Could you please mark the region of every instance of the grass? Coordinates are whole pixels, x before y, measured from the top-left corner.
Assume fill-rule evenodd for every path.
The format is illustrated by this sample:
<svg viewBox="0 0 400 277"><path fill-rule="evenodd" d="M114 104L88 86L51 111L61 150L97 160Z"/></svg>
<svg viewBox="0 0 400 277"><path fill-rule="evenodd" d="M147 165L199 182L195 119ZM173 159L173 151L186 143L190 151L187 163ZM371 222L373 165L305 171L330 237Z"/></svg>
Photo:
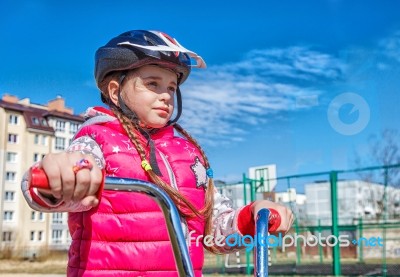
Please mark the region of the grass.
<svg viewBox="0 0 400 277"><path fill-rule="evenodd" d="M62 260L54 260L38 261L33 262L26 260L0 260L0 276L3 274L15 274L16 276L23 273L36 274L66 274L66 266L67 260ZM205 274L204 277L239 277L250 276L252 275L238 274ZM274 275L274 277L282 277L285 275L278 276ZM292 277L297 277L293 275L289 275ZM307 277L302 275L301 277Z"/></svg>
<svg viewBox="0 0 400 277"><path fill-rule="evenodd" d="M55 260L39 261L31 262L27 260L1 260L0 265L0 274L11 273L19 273L42 274L66 274L66 268L67 260Z"/></svg>

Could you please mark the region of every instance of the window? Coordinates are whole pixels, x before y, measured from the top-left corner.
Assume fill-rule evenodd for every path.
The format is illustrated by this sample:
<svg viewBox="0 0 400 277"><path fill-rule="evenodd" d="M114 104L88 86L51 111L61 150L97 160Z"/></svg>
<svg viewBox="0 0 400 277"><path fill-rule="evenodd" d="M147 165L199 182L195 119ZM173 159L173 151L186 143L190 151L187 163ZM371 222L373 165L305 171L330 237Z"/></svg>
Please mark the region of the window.
<svg viewBox="0 0 400 277"><path fill-rule="evenodd" d="M34 153L33 158L33 162L38 162L39 160L39 153Z"/></svg>
<svg viewBox="0 0 400 277"><path fill-rule="evenodd" d="M17 153L13 152L7 152L7 162L13 163L17 162Z"/></svg>
<svg viewBox="0 0 400 277"><path fill-rule="evenodd" d="M3 217L4 221L13 221L14 216L14 212L12 211L4 211Z"/></svg>
<svg viewBox="0 0 400 277"><path fill-rule="evenodd" d="M70 134L75 134L77 131L79 127L79 124L75 123L70 123L70 131L69 129Z"/></svg>
<svg viewBox="0 0 400 277"><path fill-rule="evenodd" d="M35 231L31 231L30 234L30 241L34 241L35 233Z"/></svg>
<svg viewBox="0 0 400 277"><path fill-rule="evenodd" d="M6 172L6 181L16 181L16 172L13 172L10 171Z"/></svg>
<svg viewBox="0 0 400 277"><path fill-rule="evenodd" d="M37 134L35 134L34 139L34 144L37 144L35 145L39 144L39 135Z"/></svg>
<svg viewBox="0 0 400 277"><path fill-rule="evenodd" d="M64 150L65 148L65 138L56 137L55 149L58 150Z"/></svg>
<svg viewBox="0 0 400 277"><path fill-rule="evenodd" d="M40 125L40 122L38 118L36 117L32 117L31 119L33 124L36 125Z"/></svg>
<svg viewBox="0 0 400 277"><path fill-rule="evenodd" d="M16 125L18 125L18 117L19 119L18 115L12 114L10 114L9 117L9 124Z"/></svg>
<svg viewBox="0 0 400 277"><path fill-rule="evenodd" d="M6 232L3 232L2 237L2 241L5 242L11 242L12 240L12 232L8 231L4 231Z"/></svg>
<svg viewBox="0 0 400 277"><path fill-rule="evenodd" d="M63 222L63 213L53 213L52 216L52 223L55 224L62 224Z"/></svg>
<svg viewBox="0 0 400 277"><path fill-rule="evenodd" d="M38 241L42 241L43 239L43 231L38 231Z"/></svg>
<svg viewBox="0 0 400 277"><path fill-rule="evenodd" d="M44 220L44 216L43 212L39 212L39 220L42 221Z"/></svg>
<svg viewBox="0 0 400 277"><path fill-rule="evenodd" d="M60 244L62 241L62 230L53 230L52 233L52 242L56 244Z"/></svg>
<svg viewBox="0 0 400 277"><path fill-rule="evenodd" d="M31 220L35 220L36 216L36 212L34 211L32 211L31 214Z"/></svg>
<svg viewBox="0 0 400 277"><path fill-rule="evenodd" d="M66 123L65 121L56 121L56 131L64 132L65 131L65 127Z"/></svg>
<svg viewBox="0 0 400 277"><path fill-rule="evenodd" d="M48 126L48 123L46 119L42 119L41 122L42 126Z"/></svg>
<svg viewBox="0 0 400 277"><path fill-rule="evenodd" d="M41 144L45 146L48 144L48 137L45 135L43 135L41 140Z"/></svg>
<svg viewBox="0 0 400 277"><path fill-rule="evenodd" d="M15 192L13 191L5 191L4 200L7 201L14 201L15 199Z"/></svg>
<svg viewBox="0 0 400 277"><path fill-rule="evenodd" d="M8 142L10 143L14 143L14 144L18 142L18 135L16 134L8 134Z"/></svg>

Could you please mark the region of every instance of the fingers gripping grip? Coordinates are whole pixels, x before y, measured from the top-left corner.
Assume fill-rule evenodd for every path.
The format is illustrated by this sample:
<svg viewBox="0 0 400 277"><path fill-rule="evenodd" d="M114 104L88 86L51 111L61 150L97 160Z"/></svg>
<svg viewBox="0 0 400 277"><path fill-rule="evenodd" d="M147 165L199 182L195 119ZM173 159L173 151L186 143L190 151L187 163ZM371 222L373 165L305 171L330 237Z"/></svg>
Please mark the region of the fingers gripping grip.
<svg viewBox="0 0 400 277"><path fill-rule="evenodd" d="M29 170L27 178L29 186L30 189L31 187L46 190L50 190L51 188L49 183L48 178L44 170L40 168L36 167L33 167ZM100 201L102 190L103 192L105 177L105 170L102 170L102 173L103 177L102 182L96 194L97 197Z"/></svg>

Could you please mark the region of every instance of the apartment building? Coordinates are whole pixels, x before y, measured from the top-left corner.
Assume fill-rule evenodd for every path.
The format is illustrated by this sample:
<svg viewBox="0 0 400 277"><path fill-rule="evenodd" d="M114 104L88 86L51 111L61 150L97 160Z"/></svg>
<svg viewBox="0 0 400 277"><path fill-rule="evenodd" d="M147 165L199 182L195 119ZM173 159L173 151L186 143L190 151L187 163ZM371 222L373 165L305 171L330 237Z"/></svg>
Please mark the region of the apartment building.
<svg viewBox="0 0 400 277"><path fill-rule="evenodd" d="M28 98L20 99L11 95L4 95L0 101L0 183L0 235L0 253L10 253L14 256L32 257L40 255L49 249L67 249L70 241L67 225L67 213L46 213L34 211L27 205L21 192L20 185L23 175L32 164L41 160L47 153L63 151L69 144L74 135L84 120L82 116L73 114L73 110L65 106L65 100L59 96L45 105L33 104Z"/></svg>
<svg viewBox="0 0 400 277"><path fill-rule="evenodd" d="M338 204L339 224L343 225L350 224L357 224L360 218L363 218L364 222L378 222L377 219L385 219L388 221L399 218L400 214L400 189L390 186L385 189L384 185L360 180L341 180L337 182L337 189L338 193L337 198ZM314 225L321 224L330 226L332 221L331 208L331 202L330 183L326 181L321 182L310 183L305 185L305 193L307 201L306 207L307 221L308 225Z"/></svg>

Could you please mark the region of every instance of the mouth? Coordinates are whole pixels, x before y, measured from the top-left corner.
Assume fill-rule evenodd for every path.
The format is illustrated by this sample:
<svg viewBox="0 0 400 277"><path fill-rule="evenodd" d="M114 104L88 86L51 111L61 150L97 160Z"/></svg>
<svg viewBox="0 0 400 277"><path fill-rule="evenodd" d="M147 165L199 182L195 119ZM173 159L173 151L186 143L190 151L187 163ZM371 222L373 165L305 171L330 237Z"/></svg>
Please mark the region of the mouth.
<svg viewBox="0 0 400 277"><path fill-rule="evenodd" d="M159 107L154 109L156 110L156 111L169 114L169 109L165 107Z"/></svg>

